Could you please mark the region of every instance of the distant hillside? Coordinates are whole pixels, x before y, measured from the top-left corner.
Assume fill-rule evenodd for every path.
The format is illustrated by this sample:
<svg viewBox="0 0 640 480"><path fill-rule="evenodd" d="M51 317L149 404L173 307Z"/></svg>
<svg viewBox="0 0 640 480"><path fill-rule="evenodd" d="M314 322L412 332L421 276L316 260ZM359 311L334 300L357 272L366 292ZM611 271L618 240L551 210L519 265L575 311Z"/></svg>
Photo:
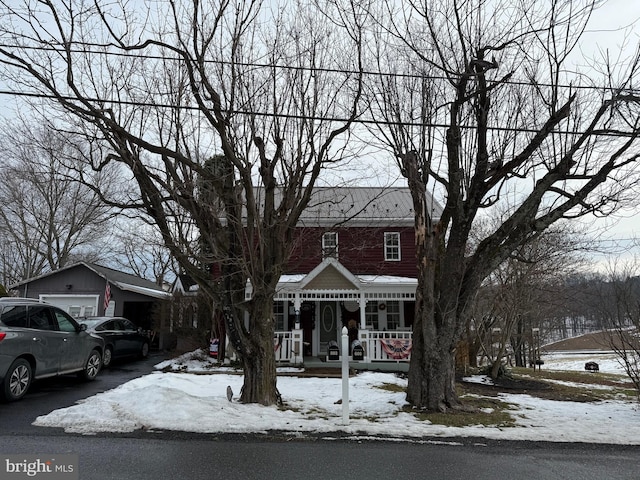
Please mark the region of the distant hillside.
<svg viewBox="0 0 640 480"><path fill-rule="evenodd" d="M603 331L590 333L556 342L542 346L542 350L547 352L560 351L593 350L597 350L608 351L612 350L611 342L614 338L611 333L613 332Z"/></svg>

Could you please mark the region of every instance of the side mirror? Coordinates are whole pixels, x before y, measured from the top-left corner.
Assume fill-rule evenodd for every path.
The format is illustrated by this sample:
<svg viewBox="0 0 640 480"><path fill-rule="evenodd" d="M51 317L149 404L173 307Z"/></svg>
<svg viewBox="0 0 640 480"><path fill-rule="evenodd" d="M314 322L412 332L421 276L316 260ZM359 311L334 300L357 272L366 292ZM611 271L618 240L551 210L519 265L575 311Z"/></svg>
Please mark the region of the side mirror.
<svg viewBox="0 0 640 480"><path fill-rule="evenodd" d="M78 331L86 331L87 329L87 325L83 323L80 324L80 330Z"/></svg>

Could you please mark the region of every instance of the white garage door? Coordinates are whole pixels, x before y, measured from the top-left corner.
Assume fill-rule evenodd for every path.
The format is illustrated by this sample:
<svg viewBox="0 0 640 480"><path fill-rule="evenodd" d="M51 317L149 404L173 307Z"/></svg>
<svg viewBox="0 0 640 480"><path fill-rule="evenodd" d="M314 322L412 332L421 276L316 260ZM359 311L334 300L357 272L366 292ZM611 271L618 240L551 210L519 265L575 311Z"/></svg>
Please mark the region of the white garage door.
<svg viewBox="0 0 640 480"><path fill-rule="evenodd" d="M82 317L99 315L98 309L99 295L40 295L40 300L41 300L59 307L74 317Z"/></svg>

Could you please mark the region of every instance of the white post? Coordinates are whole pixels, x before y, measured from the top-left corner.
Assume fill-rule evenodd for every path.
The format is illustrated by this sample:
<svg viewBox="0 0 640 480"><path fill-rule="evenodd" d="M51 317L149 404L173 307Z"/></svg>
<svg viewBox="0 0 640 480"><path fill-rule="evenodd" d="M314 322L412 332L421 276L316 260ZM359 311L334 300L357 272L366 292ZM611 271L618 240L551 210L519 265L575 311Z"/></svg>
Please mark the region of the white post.
<svg viewBox="0 0 640 480"><path fill-rule="evenodd" d="M359 300L360 318L360 328L361 330L366 328L366 309L367 301L363 294L362 293Z"/></svg>
<svg viewBox="0 0 640 480"><path fill-rule="evenodd" d="M343 425L349 425L349 354L348 335L348 331L346 327L343 327L342 332L342 343L341 347L342 351L342 421Z"/></svg>

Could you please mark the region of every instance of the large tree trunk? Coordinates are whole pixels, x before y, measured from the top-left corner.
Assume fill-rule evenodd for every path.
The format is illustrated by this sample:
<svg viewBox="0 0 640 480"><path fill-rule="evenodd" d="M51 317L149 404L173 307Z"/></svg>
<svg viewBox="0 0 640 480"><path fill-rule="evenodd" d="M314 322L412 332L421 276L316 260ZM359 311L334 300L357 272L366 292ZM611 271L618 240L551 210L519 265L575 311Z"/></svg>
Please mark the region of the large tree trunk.
<svg viewBox="0 0 640 480"><path fill-rule="evenodd" d="M241 356L244 372L244 382L241 397L241 401L245 403L259 403L265 405L271 405L282 402L276 384L277 378L276 374L275 353L273 340L275 332L275 327L273 319L273 313L272 298L265 296L254 296L250 313L250 337L247 342L247 351Z"/></svg>
<svg viewBox="0 0 640 480"><path fill-rule="evenodd" d="M436 305L436 273L435 262L427 261L419 265L419 277L416 295L416 314L413 330L413 343L408 382L407 401L416 407L434 411L445 411L459 405L455 384L455 349L457 341L457 320L455 316L442 317ZM434 260L435 249L438 243L437 236L430 235L425 246L431 250L433 254L421 258L430 258Z"/></svg>
<svg viewBox="0 0 640 480"><path fill-rule="evenodd" d="M268 289L257 289L249 303L243 302L244 297L245 277L237 270L233 273L228 272L234 270L226 265L225 272L226 307L223 312L225 318L226 330L230 342L239 357L243 367L244 379L240 400L244 403L259 403L265 405L271 405L282 401L276 386L275 352L273 341L275 330L273 315L273 295ZM246 310L242 308L243 304L248 307L249 324L248 329L244 317Z"/></svg>
<svg viewBox="0 0 640 480"><path fill-rule="evenodd" d="M408 381L407 401L415 407L433 411L444 411L458 406L459 402L455 387L455 359L457 343L464 325L457 307L460 289L458 283L461 277L459 272L448 271L446 284L442 272L445 230L442 224L433 222L426 202L424 181L414 152L410 152L402 157L402 163L414 203L417 265L418 269L418 283L416 291L416 312L413 329L413 342ZM464 261L460 259L456 268L463 268Z"/></svg>
<svg viewBox="0 0 640 480"><path fill-rule="evenodd" d="M409 371L409 386L407 392L407 401L414 406L431 411L446 411L457 406L459 402L455 388L455 351L446 337L441 335L429 336L424 333L431 328L414 329L413 340L414 344ZM417 323L425 323L423 318Z"/></svg>

